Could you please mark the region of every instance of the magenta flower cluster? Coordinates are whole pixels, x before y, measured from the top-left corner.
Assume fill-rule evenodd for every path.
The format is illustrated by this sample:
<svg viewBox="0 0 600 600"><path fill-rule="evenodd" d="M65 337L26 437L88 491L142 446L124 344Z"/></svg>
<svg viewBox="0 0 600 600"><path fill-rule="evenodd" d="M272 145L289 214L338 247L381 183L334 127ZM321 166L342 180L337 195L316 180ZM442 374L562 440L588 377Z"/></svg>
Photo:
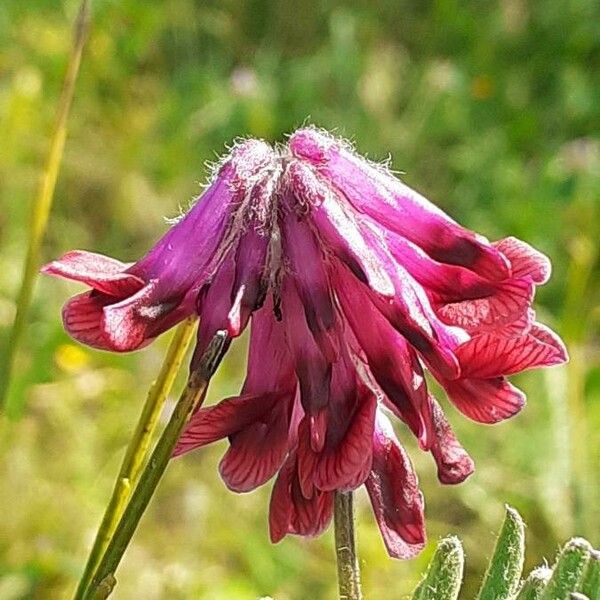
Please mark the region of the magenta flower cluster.
<svg viewBox="0 0 600 600"><path fill-rule="evenodd" d="M536 286L546 282L551 271L548 259L524 242L511 237L493 243L464 228L381 166L359 157L348 145L313 127L296 131L282 150L253 139L239 143L221 163L213 179L193 208L136 264L125 264L104 256L81 251L70 252L45 267L44 272L85 283L93 289L71 299L63 309L64 326L74 338L93 347L115 351L137 350L190 314L197 313L201 318L192 368L217 330L226 330L233 339L251 322L248 370L241 394L196 412L176 447L177 455L226 437L230 445L220 464L220 474L231 491L249 492L275 476L268 519L274 543L287 534L318 535L331 521L334 491L352 491L364 483L389 554L409 558L421 549L425 541L423 501L414 470L387 417L391 413L404 422L435 461L441 483L458 484L473 472L473 462L456 438L438 402L427 389L425 369L432 373L458 411L480 423L494 423L515 415L524 405L524 394L507 381L506 376L534 367L562 364L567 358L562 341L548 328L536 322L531 306Z"/></svg>

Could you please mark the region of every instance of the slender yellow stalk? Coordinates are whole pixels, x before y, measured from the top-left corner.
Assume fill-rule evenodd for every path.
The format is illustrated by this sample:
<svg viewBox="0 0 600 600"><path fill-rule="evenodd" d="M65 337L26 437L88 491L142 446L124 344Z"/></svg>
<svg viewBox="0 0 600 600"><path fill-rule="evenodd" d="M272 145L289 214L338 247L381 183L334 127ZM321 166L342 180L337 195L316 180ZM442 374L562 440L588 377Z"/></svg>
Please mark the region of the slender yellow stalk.
<svg viewBox="0 0 600 600"><path fill-rule="evenodd" d="M196 319L191 317L179 326L171 341L158 376L149 391L133 436L129 443L116 480L111 498L105 512L76 592L76 598L82 597L109 542L123 513L131 492L138 482L142 466L146 459L151 440L167 397L170 392L192 338Z"/></svg>
<svg viewBox="0 0 600 600"><path fill-rule="evenodd" d="M82 0L76 20L73 41L63 87L59 101L54 129L44 170L33 206L29 232L28 247L20 290L17 300L15 320L9 336L5 355L0 364L0 408L7 402L11 375L15 358L25 327L27 314L31 301L34 285L40 262L40 252L50 212L59 169L63 153L67 131L67 122L90 20L90 0ZM22 401L13 400L7 407L7 413L11 416L19 415L22 407Z"/></svg>
<svg viewBox="0 0 600 600"><path fill-rule="evenodd" d="M88 587L79 598L86 600L103 600L109 596L116 585L115 572L168 464L174 448L184 428L191 416L203 402L212 376L220 363L229 341L226 331L221 330L216 333L196 366L191 372L187 384L176 405L169 421L163 431L150 456L112 537Z"/></svg>

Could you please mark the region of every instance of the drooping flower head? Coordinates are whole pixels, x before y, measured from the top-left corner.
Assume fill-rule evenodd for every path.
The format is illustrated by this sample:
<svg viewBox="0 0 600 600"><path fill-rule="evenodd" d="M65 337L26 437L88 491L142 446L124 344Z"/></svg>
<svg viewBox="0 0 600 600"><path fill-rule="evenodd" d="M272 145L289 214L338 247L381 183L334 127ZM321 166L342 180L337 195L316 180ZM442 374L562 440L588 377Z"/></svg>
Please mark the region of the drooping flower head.
<svg viewBox="0 0 600 600"><path fill-rule="evenodd" d="M191 313L201 317L192 369L216 331L225 330L235 339L251 320L248 372L240 395L196 412L174 452L179 455L227 436L230 446L220 464L221 477L232 491L249 492L275 476L268 521L273 542L290 533L315 536L331 521L334 493L365 485L388 552L395 557L412 557L425 544L423 500L411 462L395 435L386 413L401 419L435 460L441 483L460 483L473 472L473 462L456 438L437 401L428 390L424 372L428 369L460 412L480 423L495 423L516 414L524 405L524 396L505 377L532 367L562 364L567 354L558 336L537 321L531 306L536 285L546 283L551 271L548 259L524 242L510 237L494 243L464 228L385 169L358 156L348 145L314 128L294 132L285 148L275 150L260 140L239 143L222 162L200 199L139 262L130 265L89 252L73 251L45 267L43 271L85 283L93 289L69 300L63 311L64 326L75 339L98 348L122 352L140 348Z"/></svg>

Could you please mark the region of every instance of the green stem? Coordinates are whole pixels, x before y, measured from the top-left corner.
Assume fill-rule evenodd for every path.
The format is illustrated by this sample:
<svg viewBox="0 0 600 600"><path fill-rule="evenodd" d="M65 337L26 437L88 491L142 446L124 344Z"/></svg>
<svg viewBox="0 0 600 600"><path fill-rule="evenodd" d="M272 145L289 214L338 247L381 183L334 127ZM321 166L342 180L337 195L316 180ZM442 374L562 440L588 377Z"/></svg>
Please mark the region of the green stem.
<svg viewBox="0 0 600 600"><path fill-rule="evenodd" d="M82 598L102 555L105 551L114 532L117 524L122 515L131 491L138 482L142 466L147 455L150 442L167 397L171 390L175 379L183 361L193 335L196 319L191 317L179 326L171 341L158 376L151 387L132 438L129 443L119 471L109 503L106 509L91 550L75 595L76 600Z"/></svg>
<svg viewBox="0 0 600 600"><path fill-rule="evenodd" d="M22 408L22 401L13 400L9 405L9 387L15 359L25 328L27 315L31 302L35 280L39 269L41 246L46 230L67 133L67 122L74 93L75 85L90 21L90 0L82 0L75 24L74 37L57 112L56 119L45 166L38 192L32 207L32 215L29 230L28 247L21 284L16 304L16 313L13 325L8 338L5 356L0 363L0 408L7 404L7 413L13 417L18 416Z"/></svg>
<svg viewBox="0 0 600 600"><path fill-rule="evenodd" d="M334 502L334 530L338 577L339 595L340 600L362 600L362 596L359 567L356 546L354 526L353 497L351 492L336 492Z"/></svg>
<svg viewBox="0 0 600 600"><path fill-rule="evenodd" d="M173 412L146 465L138 483L122 516L85 594L83 599L104 599L110 594L116 582L113 576L144 512L166 468L175 446L186 424L191 416L204 400L210 378L218 366L223 355L228 338L224 331L219 331L212 340L197 366L191 373L187 384Z"/></svg>

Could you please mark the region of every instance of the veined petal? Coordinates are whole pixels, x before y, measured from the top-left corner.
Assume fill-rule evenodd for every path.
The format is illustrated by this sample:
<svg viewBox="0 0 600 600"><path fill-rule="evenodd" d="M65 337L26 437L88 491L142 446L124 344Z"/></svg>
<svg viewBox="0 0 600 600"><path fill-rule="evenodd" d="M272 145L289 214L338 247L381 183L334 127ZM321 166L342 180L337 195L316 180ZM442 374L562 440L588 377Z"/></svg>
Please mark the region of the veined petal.
<svg viewBox="0 0 600 600"><path fill-rule="evenodd" d="M103 327L104 307L114 301L113 297L95 292L86 292L75 296L66 302L63 308L62 313L64 328L75 340L92 347L105 350L114 350L111 340L107 339Z"/></svg>
<svg viewBox="0 0 600 600"><path fill-rule="evenodd" d="M297 459L293 452L280 471L272 492L270 507L269 521L271 542L277 543L288 533L306 536L317 536L327 527L331 519L333 511L333 493L316 490L310 498L305 498L301 492L296 470Z"/></svg>
<svg viewBox="0 0 600 600"><path fill-rule="evenodd" d="M151 282L135 294L118 303L105 306L103 310L103 330L106 337L111 342L113 350L120 351L129 351L137 349L146 341L150 322L158 320L175 306L157 303L153 301L156 289L156 282Z"/></svg>
<svg viewBox="0 0 600 600"><path fill-rule="evenodd" d="M390 556L397 558L410 558L421 551L425 542L424 517L424 501L418 486L418 481L408 457L396 438L389 421L382 413L378 412L376 426L373 438L373 462L372 471L366 482L366 486L381 533Z"/></svg>
<svg viewBox="0 0 600 600"><path fill-rule="evenodd" d="M462 377L473 378L489 378L517 373L530 368L557 365L566 361L566 351L560 339L548 329L534 325L528 334L515 337L502 337L491 334L483 334L475 336L457 349L456 354L461 364Z"/></svg>
<svg viewBox="0 0 600 600"><path fill-rule="evenodd" d="M438 307L437 313L443 321L449 324L458 326L470 332L476 333L495 330L502 326L508 325L522 318L527 312L533 299L534 289L532 282L527 279L513 279L498 283L494 292L486 297L445 304Z"/></svg>
<svg viewBox="0 0 600 600"><path fill-rule="evenodd" d="M270 412L278 402L287 403L289 399L285 394L273 392L262 395L253 395L249 394L226 399L213 406L202 408L193 415L177 443L173 456L178 456L194 449L222 439L240 431L252 423L265 418L266 414Z"/></svg>
<svg viewBox="0 0 600 600"><path fill-rule="evenodd" d="M41 272L71 280L81 282L100 292L119 298L123 298L139 291L145 284L144 280L124 271L130 266L117 260L100 254L79 250L74 250L64 254L61 258L42 267Z"/></svg>
<svg viewBox="0 0 600 600"><path fill-rule="evenodd" d="M377 402L375 397L369 390L363 389L355 411L351 416L349 425L342 440L331 446L327 444L318 457L313 476L314 485L324 491L348 491L356 488L365 481L371 469L372 461L372 439Z"/></svg>
<svg viewBox="0 0 600 600"><path fill-rule="evenodd" d="M522 391L511 384L503 377L496 377L487 379L472 378L441 382L446 391L451 402L466 416L477 422L488 424L493 424L512 417L522 409L525 404L525 396Z"/></svg>
<svg viewBox="0 0 600 600"><path fill-rule="evenodd" d="M239 431L230 436L231 445L224 456L219 466L220 473L228 488L237 492L248 492L268 481L277 471L281 466L289 449L289 428L293 398L279 398L270 411L263 414L262 418L257 419Z"/></svg>
<svg viewBox="0 0 600 600"><path fill-rule="evenodd" d="M514 278L520 278L527 277L536 284L540 285L546 283L550 277L551 273L551 264L549 258L525 242L513 237L508 237L493 243L494 245L511 263L512 274Z"/></svg>

